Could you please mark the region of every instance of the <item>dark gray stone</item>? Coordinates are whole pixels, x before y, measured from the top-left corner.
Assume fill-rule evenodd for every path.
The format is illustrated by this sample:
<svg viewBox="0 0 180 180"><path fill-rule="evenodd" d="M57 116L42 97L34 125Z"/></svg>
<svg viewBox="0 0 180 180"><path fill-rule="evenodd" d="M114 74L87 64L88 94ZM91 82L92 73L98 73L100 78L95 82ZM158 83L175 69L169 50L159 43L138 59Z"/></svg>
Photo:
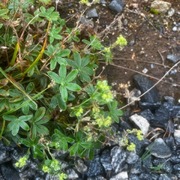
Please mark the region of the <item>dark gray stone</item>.
<svg viewBox="0 0 180 180"><path fill-rule="evenodd" d="M170 177L169 178L167 174L160 174L160 178L159 176L158 180L172 180Z"/></svg>
<svg viewBox="0 0 180 180"><path fill-rule="evenodd" d="M179 172L180 172L180 164L177 164L173 166L174 171Z"/></svg>
<svg viewBox="0 0 180 180"><path fill-rule="evenodd" d="M148 80L150 79L140 74L137 74L133 76L133 78L136 88L140 90L143 95L144 92L147 92L142 98L141 97L140 105L142 109L154 109L160 106L161 102L160 104L160 97L157 89L155 86L152 90L151 89L148 93L147 91L154 85L151 80Z"/></svg>
<svg viewBox="0 0 180 180"><path fill-rule="evenodd" d="M0 149L0 164L2 164L3 163L11 160L11 157L9 156L9 152L4 149Z"/></svg>
<svg viewBox="0 0 180 180"><path fill-rule="evenodd" d="M5 180L20 180L20 177L18 172L13 168L11 163L9 161L8 163L4 163L0 165L0 169L3 177Z"/></svg>
<svg viewBox="0 0 180 180"><path fill-rule="evenodd" d="M140 159L133 165L131 165L130 172L131 174L135 174L135 175L139 174L143 172L142 167L142 163Z"/></svg>
<svg viewBox="0 0 180 180"><path fill-rule="evenodd" d="M139 180L152 180L151 174L143 173L141 173L140 177L139 175Z"/></svg>
<svg viewBox="0 0 180 180"><path fill-rule="evenodd" d="M129 164L134 164L138 161L139 157L136 153L132 152L130 152L127 158L126 162Z"/></svg>
<svg viewBox="0 0 180 180"><path fill-rule="evenodd" d="M110 154L111 156L111 164L114 171L116 173L120 172L124 167L126 163L126 159L127 155L126 151L122 150L120 147L116 146L113 148L112 149Z"/></svg>
<svg viewBox="0 0 180 180"><path fill-rule="evenodd" d="M150 156L148 156L142 160L142 164L145 170L148 171L152 166L152 157Z"/></svg>
<svg viewBox="0 0 180 180"><path fill-rule="evenodd" d="M150 121L151 125L159 127L159 126L162 127L166 128L168 123L168 120L169 122L171 115L170 117L170 112L167 108L162 105L161 107L156 110L154 115L154 119Z"/></svg>
<svg viewBox="0 0 180 180"><path fill-rule="evenodd" d="M98 18L98 14L96 9L94 8L89 10L88 10L86 14L86 17L89 18Z"/></svg>
<svg viewBox="0 0 180 180"><path fill-rule="evenodd" d="M117 13L121 13L122 12L125 5L123 1L121 0L112 0L108 7L113 11Z"/></svg>
<svg viewBox="0 0 180 180"><path fill-rule="evenodd" d="M136 175L132 174L129 176L129 180L139 180L139 177Z"/></svg>
<svg viewBox="0 0 180 180"><path fill-rule="evenodd" d="M100 158L101 163L103 166L106 172L107 171L111 171L113 169L112 166L111 161L110 150L107 149L103 151Z"/></svg>
<svg viewBox="0 0 180 180"><path fill-rule="evenodd" d="M150 109L147 109L145 110L141 112L140 111L140 115L149 121L153 121L155 117L154 116L154 115L151 111Z"/></svg>
<svg viewBox="0 0 180 180"><path fill-rule="evenodd" d="M173 155L170 159L171 162L175 164L180 164L180 155Z"/></svg>
<svg viewBox="0 0 180 180"><path fill-rule="evenodd" d="M150 151L150 153L154 156L158 158L167 158L171 156L172 154L170 148L167 146L162 138L159 138L157 139L149 145L146 149L146 150Z"/></svg>
<svg viewBox="0 0 180 180"><path fill-rule="evenodd" d="M166 58L168 59L166 60L170 60L168 61L175 63L180 60L180 55L176 54L168 54Z"/></svg>
<svg viewBox="0 0 180 180"><path fill-rule="evenodd" d="M97 157L96 157L91 161L87 172L87 176L90 177L101 175L104 173L103 166L101 165L100 158L98 155Z"/></svg>
<svg viewBox="0 0 180 180"><path fill-rule="evenodd" d="M171 173L172 173L173 168L171 163L170 160L162 159L157 158L157 160L156 158L153 162L153 166L158 167L156 166L160 166L162 171L170 174Z"/></svg>

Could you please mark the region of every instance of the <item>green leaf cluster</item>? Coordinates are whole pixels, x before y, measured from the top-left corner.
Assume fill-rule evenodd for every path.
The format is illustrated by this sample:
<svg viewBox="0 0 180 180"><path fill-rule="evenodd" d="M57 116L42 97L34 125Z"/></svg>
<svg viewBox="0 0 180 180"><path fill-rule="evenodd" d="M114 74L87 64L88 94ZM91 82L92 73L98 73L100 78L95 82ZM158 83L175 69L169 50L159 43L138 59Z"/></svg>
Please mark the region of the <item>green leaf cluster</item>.
<svg viewBox="0 0 180 180"><path fill-rule="evenodd" d="M111 51L113 47L105 47L96 35L90 35L85 39L81 39L81 30L78 28L70 28L66 26L66 22L55 9L49 0L42 0L37 2L32 0L23 1L9 0L5 6L0 11L0 43L0 139L5 139L27 147L33 154L34 158L40 158L42 162L42 170L47 173L54 173L62 176L61 179L65 179L65 175L62 172L61 163L55 159L52 153L54 150L67 151L72 156L92 158L96 149L113 137L113 133L111 125L119 122L119 118L123 112L119 109L119 105L114 96L111 86L109 86L107 80L103 80L98 76L96 71L99 67L99 61L100 57L109 63L112 56ZM23 157L15 164L20 168L26 164L27 157ZM125 46L125 40L121 38L117 42L121 41Z"/></svg>

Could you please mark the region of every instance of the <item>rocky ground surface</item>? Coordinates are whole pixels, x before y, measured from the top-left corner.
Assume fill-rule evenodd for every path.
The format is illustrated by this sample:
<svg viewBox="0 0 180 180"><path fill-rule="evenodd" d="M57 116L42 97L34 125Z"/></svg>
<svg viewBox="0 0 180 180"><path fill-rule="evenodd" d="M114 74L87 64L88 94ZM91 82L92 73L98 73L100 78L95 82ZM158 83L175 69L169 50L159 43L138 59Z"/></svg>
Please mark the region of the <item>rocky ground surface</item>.
<svg viewBox="0 0 180 180"><path fill-rule="evenodd" d="M127 0L123 2L120 0L100 0L100 4L94 4L86 9L79 5L78 1L70 0L60 0L57 5L57 9L63 17L67 19L69 26L75 26L78 19L83 17L85 33L97 34L103 40L105 45L112 44L121 33L128 41L128 46L122 50L114 49L114 64L107 67L104 72L104 76L114 85L114 88L117 92L119 100L125 103L132 103L124 111L124 116L120 119L120 123L113 126L116 135L116 139L123 139L125 130L136 128L141 129L145 138L141 141L132 133L125 134L132 143L136 144L136 150L132 152L128 151L119 144L113 143L97 151L93 160L88 160L76 158L70 158L67 153L59 152L54 152L55 157L61 161L64 171L68 175L68 179L87 180L142 180L146 179L151 180L176 180L180 179L180 83L180 48L179 35L180 27L179 16L180 16L178 0L155 1L139 0ZM58 179L57 177L46 174L39 170L39 161L35 159L30 159L24 168L19 169L14 164L23 154L23 148L17 147L16 145L8 147L0 142L0 179L5 180L47 180ZM157 11L153 9L157 9L160 14L156 15ZM135 99L138 100L134 103L131 102ZM152 85L157 85L152 89Z"/></svg>

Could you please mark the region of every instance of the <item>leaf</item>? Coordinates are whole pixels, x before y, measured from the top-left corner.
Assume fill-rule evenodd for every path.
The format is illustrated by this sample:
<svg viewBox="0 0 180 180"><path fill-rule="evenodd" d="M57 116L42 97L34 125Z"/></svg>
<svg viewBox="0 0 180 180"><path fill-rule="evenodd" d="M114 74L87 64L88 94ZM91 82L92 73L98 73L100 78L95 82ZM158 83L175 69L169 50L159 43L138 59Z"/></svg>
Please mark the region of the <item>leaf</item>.
<svg viewBox="0 0 180 180"><path fill-rule="evenodd" d="M119 121L119 117L123 115L123 114L122 110L118 109L117 105L118 107L118 105L117 101L113 101L110 103L108 103L108 107L110 112L110 115L114 121L118 123Z"/></svg>
<svg viewBox="0 0 180 180"><path fill-rule="evenodd" d="M26 131L30 130L29 129L29 125L26 123L22 121L20 124L20 127Z"/></svg>
<svg viewBox="0 0 180 180"><path fill-rule="evenodd" d="M71 51L68 49L64 49L60 50L60 52L58 54L58 56L65 57L69 56Z"/></svg>
<svg viewBox="0 0 180 180"><path fill-rule="evenodd" d="M39 134L44 135L48 135L49 134L49 130L43 125L37 125L37 127L36 127L38 131Z"/></svg>
<svg viewBox="0 0 180 180"><path fill-rule="evenodd" d="M34 116L32 115L23 115L25 116L21 116L18 118L20 122L24 121L28 121Z"/></svg>
<svg viewBox="0 0 180 180"><path fill-rule="evenodd" d="M66 87L68 90L73 91L77 91L81 90L81 88L78 84L72 83L68 83Z"/></svg>
<svg viewBox="0 0 180 180"><path fill-rule="evenodd" d="M9 19L9 16L7 15L9 11L8 9L0 9L0 18L5 19Z"/></svg>
<svg viewBox="0 0 180 180"><path fill-rule="evenodd" d="M59 16L58 12L54 12L55 8L53 7L51 7L46 10L45 7L41 6L40 8L40 12L39 16L47 18L47 20L52 21L57 21L59 17Z"/></svg>
<svg viewBox="0 0 180 180"><path fill-rule="evenodd" d="M77 67L81 67L81 57L79 53L78 52L74 52L73 57L74 55L74 59L77 65Z"/></svg>
<svg viewBox="0 0 180 180"><path fill-rule="evenodd" d="M33 82L31 82L27 85L26 89L26 93L30 93L34 90L35 86Z"/></svg>
<svg viewBox="0 0 180 180"><path fill-rule="evenodd" d="M86 56L82 58L81 62L81 66L84 67L88 65L90 61L89 58L89 56Z"/></svg>
<svg viewBox="0 0 180 180"><path fill-rule="evenodd" d="M62 100L65 102L67 101L68 97L68 92L66 88L67 87L61 86L60 87L60 91Z"/></svg>
<svg viewBox="0 0 180 180"><path fill-rule="evenodd" d="M16 121L12 121L8 124L7 128L8 126L8 128L11 132L13 136L16 136L18 134L19 130L19 124L16 118Z"/></svg>
<svg viewBox="0 0 180 180"><path fill-rule="evenodd" d="M9 121L13 121L17 119L17 117L13 115L3 115L3 119Z"/></svg>
<svg viewBox="0 0 180 180"><path fill-rule="evenodd" d="M65 65L61 65L59 70L60 82L61 83L64 81L67 73L67 69Z"/></svg>
<svg viewBox="0 0 180 180"><path fill-rule="evenodd" d="M55 73L51 71L49 71L48 74L51 78L53 80L58 84L60 84L60 77Z"/></svg>
<svg viewBox="0 0 180 180"><path fill-rule="evenodd" d="M46 111L45 107L40 107L36 112L34 118L34 122L36 122L43 118L43 116L44 116Z"/></svg>
<svg viewBox="0 0 180 180"><path fill-rule="evenodd" d="M68 83L74 80L76 77L78 73L78 70L73 70L67 75L66 79L66 83L67 81Z"/></svg>

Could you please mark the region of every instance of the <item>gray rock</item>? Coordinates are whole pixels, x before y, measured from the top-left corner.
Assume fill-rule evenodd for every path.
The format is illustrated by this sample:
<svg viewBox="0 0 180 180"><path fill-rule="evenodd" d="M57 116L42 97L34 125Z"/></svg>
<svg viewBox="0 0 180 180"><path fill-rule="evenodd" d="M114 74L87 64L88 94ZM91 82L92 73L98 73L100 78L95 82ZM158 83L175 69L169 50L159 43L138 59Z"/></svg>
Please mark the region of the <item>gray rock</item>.
<svg viewBox="0 0 180 180"><path fill-rule="evenodd" d="M158 180L172 180L170 177L169 178L167 174L160 174L160 178L159 176Z"/></svg>
<svg viewBox="0 0 180 180"><path fill-rule="evenodd" d="M139 180L143 180L147 179L148 180L152 180L151 174L145 173L141 173L139 177Z"/></svg>
<svg viewBox="0 0 180 180"><path fill-rule="evenodd" d="M133 114L135 115L130 116L130 120L142 131L143 135L146 135L148 132L150 125L148 121L143 117L137 114Z"/></svg>
<svg viewBox="0 0 180 180"><path fill-rule="evenodd" d="M140 159L132 166L131 165L130 173L132 174L136 174L134 175L142 173L142 163Z"/></svg>
<svg viewBox="0 0 180 180"><path fill-rule="evenodd" d="M172 154L170 148L167 146L162 138L159 138L157 139L149 145L146 149L146 150L150 151L152 155L158 158L167 158L171 156Z"/></svg>
<svg viewBox="0 0 180 180"><path fill-rule="evenodd" d="M0 170L2 174L4 179L7 180L20 180L19 174L12 166L12 164L8 163L4 163L0 165Z"/></svg>
<svg viewBox="0 0 180 180"><path fill-rule="evenodd" d="M111 163L112 167L115 173L117 173L121 171L124 167L124 166L126 163L126 159L127 155L126 152L119 147L118 146L114 146L116 147L112 148L110 155L111 155L111 160L112 158Z"/></svg>
<svg viewBox="0 0 180 180"><path fill-rule="evenodd" d="M78 172L82 173L82 174L86 172L87 171L87 167L84 163L83 160L79 159L75 162L75 166Z"/></svg>
<svg viewBox="0 0 180 180"><path fill-rule="evenodd" d="M136 175L132 174L129 176L129 180L139 180L139 177Z"/></svg>
<svg viewBox="0 0 180 180"><path fill-rule="evenodd" d="M175 130L174 132L174 136L176 143L176 144L180 146L180 130Z"/></svg>
<svg viewBox="0 0 180 180"><path fill-rule="evenodd" d="M87 180L108 180L102 176L97 176L92 178L87 178Z"/></svg>
<svg viewBox="0 0 180 180"><path fill-rule="evenodd" d="M168 58L166 59L173 63L175 63L180 60L180 55L176 54L168 54L166 58Z"/></svg>
<svg viewBox="0 0 180 180"><path fill-rule="evenodd" d="M154 0L151 4L151 8L159 12L160 13L166 13L171 7L171 3L164 1L158 0Z"/></svg>
<svg viewBox="0 0 180 180"><path fill-rule="evenodd" d="M103 170L103 166L101 165L100 158L98 155L97 157L96 157L91 161L87 172L87 176L90 177L101 175L102 175L104 171Z"/></svg>
<svg viewBox="0 0 180 180"><path fill-rule="evenodd" d="M180 172L180 164L177 164L173 166L174 171L179 172Z"/></svg>
<svg viewBox="0 0 180 180"><path fill-rule="evenodd" d="M119 173L111 178L109 179L112 180L128 180L128 172L127 171L123 171Z"/></svg>
<svg viewBox="0 0 180 180"><path fill-rule="evenodd" d="M2 164L3 163L11 160L11 157L9 156L9 152L4 149L0 149L0 164Z"/></svg>
<svg viewBox="0 0 180 180"><path fill-rule="evenodd" d="M154 115L154 119L150 121L151 125L158 127L162 127L166 128L169 120L170 120L171 115L169 109L168 109L162 105L161 107L156 110Z"/></svg>
<svg viewBox="0 0 180 180"><path fill-rule="evenodd" d="M153 166L155 167L160 166L161 167L161 171L171 174L169 173L172 173L173 168L171 163L170 160L160 159L155 159L153 162Z"/></svg>
<svg viewBox="0 0 180 180"><path fill-rule="evenodd" d="M139 157L136 153L132 152L130 152L127 158L126 162L129 164L134 164L138 161Z"/></svg>
<svg viewBox="0 0 180 180"><path fill-rule="evenodd" d="M142 164L143 168L147 171L152 167L152 156L148 156L142 160Z"/></svg>
<svg viewBox="0 0 180 180"><path fill-rule="evenodd" d="M68 169L66 172L66 173L68 177L68 179L69 179L73 180L78 178L79 177L77 173L76 173L74 169Z"/></svg>
<svg viewBox="0 0 180 180"><path fill-rule="evenodd" d="M98 14L96 9L94 8L89 10L88 10L86 14L86 17L89 18L98 18Z"/></svg>
<svg viewBox="0 0 180 180"><path fill-rule="evenodd" d="M146 110L140 112L140 115L146 119L150 122L152 120L154 120L154 115L151 111L150 109L146 109Z"/></svg>
<svg viewBox="0 0 180 180"><path fill-rule="evenodd" d="M100 160L106 172L107 171L111 171L112 169L111 159L110 152L109 150L104 150L101 155Z"/></svg>
<svg viewBox="0 0 180 180"><path fill-rule="evenodd" d="M121 13L123 10L125 4L124 3L122 0L112 0L110 4L109 3L109 8L113 11L117 13Z"/></svg>
<svg viewBox="0 0 180 180"><path fill-rule="evenodd" d="M146 109L155 109L160 106L161 102L160 104L160 98L157 88L155 87L149 91L148 90L154 85L150 79L140 74L137 74L133 76L134 83L136 87L136 88L140 90L142 94L146 92L147 92L141 99L140 104L141 108Z"/></svg>
<svg viewBox="0 0 180 180"><path fill-rule="evenodd" d="M174 164L180 164L180 155L173 155L170 159L170 161Z"/></svg>

